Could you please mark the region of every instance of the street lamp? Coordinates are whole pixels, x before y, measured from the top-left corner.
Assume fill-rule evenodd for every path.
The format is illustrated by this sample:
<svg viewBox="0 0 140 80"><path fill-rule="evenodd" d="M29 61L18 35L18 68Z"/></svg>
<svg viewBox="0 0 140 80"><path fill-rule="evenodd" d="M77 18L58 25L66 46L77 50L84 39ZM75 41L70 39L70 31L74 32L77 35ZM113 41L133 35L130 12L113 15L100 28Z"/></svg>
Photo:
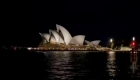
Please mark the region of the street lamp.
<svg viewBox="0 0 140 80"><path fill-rule="evenodd" d="M136 44L135 37L132 38L132 44L131 42L132 47L132 51L135 52L136 46Z"/></svg>
<svg viewBox="0 0 140 80"><path fill-rule="evenodd" d="M110 43L114 42L113 41L113 39L110 39Z"/></svg>
<svg viewBox="0 0 140 80"><path fill-rule="evenodd" d="M135 37L133 37L132 40L135 41Z"/></svg>
<svg viewBox="0 0 140 80"><path fill-rule="evenodd" d="M113 39L111 38L110 40L111 48L113 48Z"/></svg>
<svg viewBox="0 0 140 80"><path fill-rule="evenodd" d="M135 47L135 37L133 37L132 40L132 47Z"/></svg>

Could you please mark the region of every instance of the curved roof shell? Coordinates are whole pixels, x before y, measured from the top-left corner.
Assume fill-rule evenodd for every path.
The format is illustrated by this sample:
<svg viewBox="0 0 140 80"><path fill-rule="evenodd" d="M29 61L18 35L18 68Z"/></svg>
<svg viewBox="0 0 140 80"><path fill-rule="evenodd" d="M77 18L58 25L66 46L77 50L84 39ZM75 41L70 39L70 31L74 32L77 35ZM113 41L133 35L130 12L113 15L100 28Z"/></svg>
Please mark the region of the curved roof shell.
<svg viewBox="0 0 140 80"><path fill-rule="evenodd" d="M68 45L72 38L72 37L68 30L63 27L63 26L56 24L57 31L61 31L62 35L63 35L65 44Z"/></svg>
<svg viewBox="0 0 140 80"><path fill-rule="evenodd" d="M89 42L91 41L85 40L85 43L91 46L93 46L93 43Z"/></svg>
<svg viewBox="0 0 140 80"><path fill-rule="evenodd" d="M63 40L57 32L53 30L49 30L50 33L52 33L55 39L58 44L60 43L64 43L64 41Z"/></svg>
<svg viewBox="0 0 140 80"><path fill-rule="evenodd" d="M73 44L83 45L85 39L85 35L76 35L78 36L74 36L71 40L70 43Z"/></svg>
<svg viewBox="0 0 140 80"><path fill-rule="evenodd" d="M100 40L94 40L96 41L92 41L91 43L96 46L100 44L99 43L102 41Z"/></svg>

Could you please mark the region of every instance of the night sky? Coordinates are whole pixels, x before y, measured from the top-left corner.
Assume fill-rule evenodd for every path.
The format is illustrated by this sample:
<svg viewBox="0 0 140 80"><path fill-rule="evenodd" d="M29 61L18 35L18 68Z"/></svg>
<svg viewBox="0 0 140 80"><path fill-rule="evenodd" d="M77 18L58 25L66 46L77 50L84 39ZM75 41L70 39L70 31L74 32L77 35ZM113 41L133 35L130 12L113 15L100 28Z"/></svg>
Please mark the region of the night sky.
<svg viewBox="0 0 140 80"><path fill-rule="evenodd" d="M1 45L13 45L30 46L34 46L38 45L41 40L41 38L39 34L38 35L39 32L48 33L50 28L51 29L56 29L55 24L59 24L63 26L70 32L72 36L79 35L86 35L86 40L92 41L93 40L102 40L101 45L105 45L108 42L109 38L113 38L116 40L124 40L128 42L131 40L132 36L136 36L137 41L139 39L140 15L140 11L139 13L140 7L139 2L133 1L123 1L125 2L114 0L66 0L62 2L57 1L51 2L46 1L48 0L39 0L37 1L33 0L31 1L7 1L3 2L3 6L1 12L1 41Z"/></svg>

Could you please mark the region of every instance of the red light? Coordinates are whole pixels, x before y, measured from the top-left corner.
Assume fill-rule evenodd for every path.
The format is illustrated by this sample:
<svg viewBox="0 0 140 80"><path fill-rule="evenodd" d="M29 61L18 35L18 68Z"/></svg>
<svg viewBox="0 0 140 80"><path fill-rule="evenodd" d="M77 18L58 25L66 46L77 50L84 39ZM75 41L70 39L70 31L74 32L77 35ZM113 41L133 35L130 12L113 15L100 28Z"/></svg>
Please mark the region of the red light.
<svg viewBox="0 0 140 80"><path fill-rule="evenodd" d="M133 47L135 44L135 42L132 42Z"/></svg>
<svg viewBox="0 0 140 80"><path fill-rule="evenodd" d="M134 45L134 42L131 44Z"/></svg>

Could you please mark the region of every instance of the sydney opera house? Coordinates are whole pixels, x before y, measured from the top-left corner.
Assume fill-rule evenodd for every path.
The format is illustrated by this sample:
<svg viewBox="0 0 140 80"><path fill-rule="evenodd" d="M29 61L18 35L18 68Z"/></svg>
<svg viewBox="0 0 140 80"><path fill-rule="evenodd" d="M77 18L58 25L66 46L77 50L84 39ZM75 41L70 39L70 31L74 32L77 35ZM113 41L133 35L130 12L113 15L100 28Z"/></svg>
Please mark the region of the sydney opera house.
<svg viewBox="0 0 140 80"><path fill-rule="evenodd" d="M56 25L56 30L51 30L50 28L49 33L38 33L40 34L42 38L42 42L40 43L39 48L52 49L67 50L89 50L93 49L92 50L97 48L98 47L99 47L100 40L91 41L85 40L85 35L77 35L72 37L69 31L62 26L57 24Z"/></svg>

